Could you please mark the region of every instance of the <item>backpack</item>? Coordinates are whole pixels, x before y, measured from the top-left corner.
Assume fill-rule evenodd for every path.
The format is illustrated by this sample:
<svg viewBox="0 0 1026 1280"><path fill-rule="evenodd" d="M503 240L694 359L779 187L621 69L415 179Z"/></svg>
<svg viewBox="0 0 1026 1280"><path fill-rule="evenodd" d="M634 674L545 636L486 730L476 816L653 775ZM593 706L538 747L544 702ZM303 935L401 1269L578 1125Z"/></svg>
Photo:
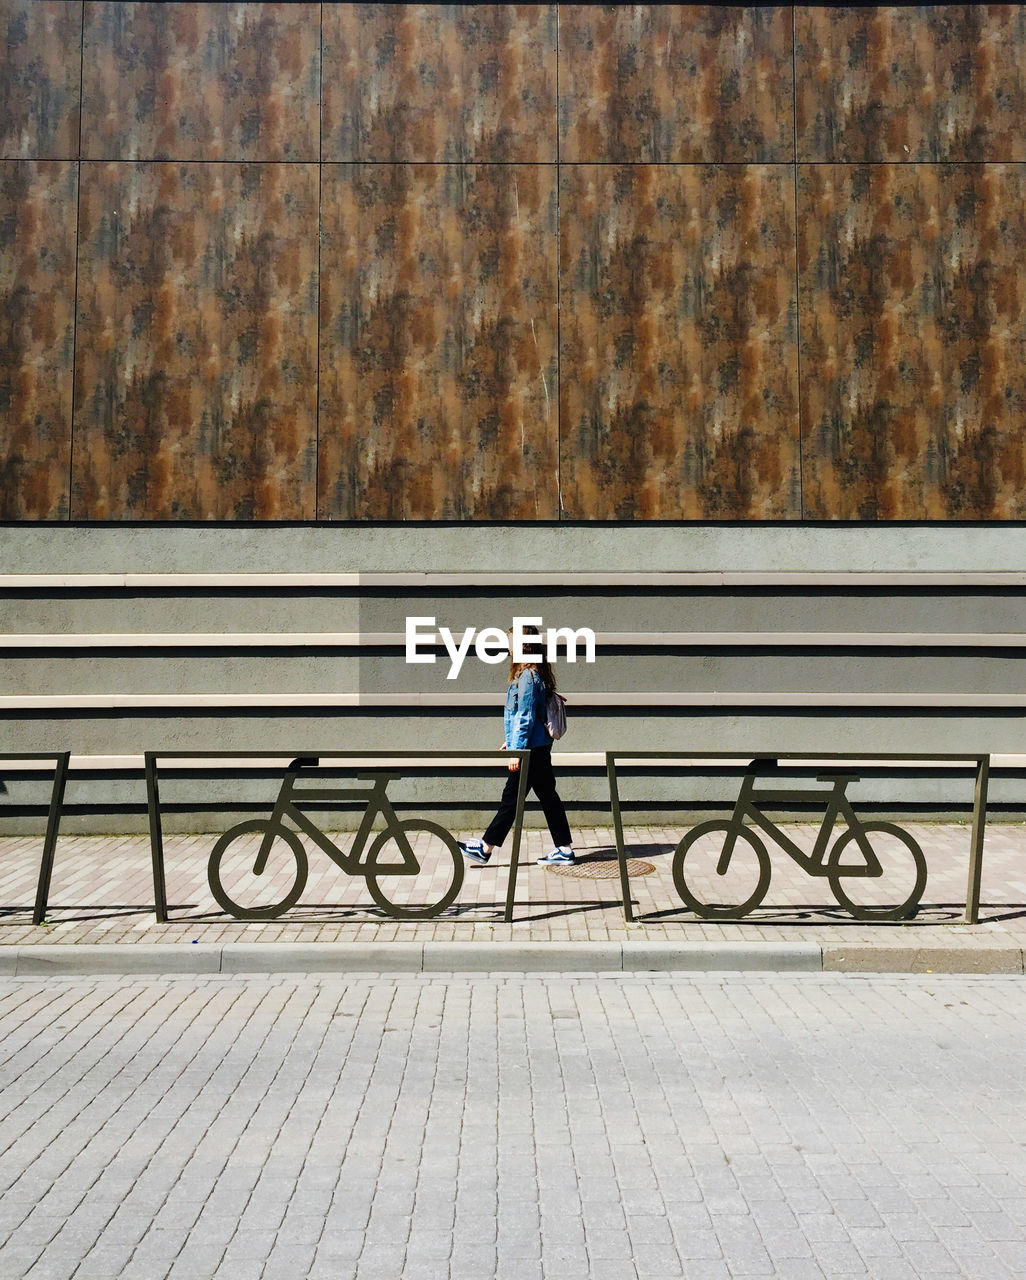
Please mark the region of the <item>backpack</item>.
<svg viewBox="0 0 1026 1280"><path fill-rule="evenodd" d="M564 705L566 700L557 691L548 695L546 703L546 729L554 741L564 736L567 730L567 719Z"/></svg>

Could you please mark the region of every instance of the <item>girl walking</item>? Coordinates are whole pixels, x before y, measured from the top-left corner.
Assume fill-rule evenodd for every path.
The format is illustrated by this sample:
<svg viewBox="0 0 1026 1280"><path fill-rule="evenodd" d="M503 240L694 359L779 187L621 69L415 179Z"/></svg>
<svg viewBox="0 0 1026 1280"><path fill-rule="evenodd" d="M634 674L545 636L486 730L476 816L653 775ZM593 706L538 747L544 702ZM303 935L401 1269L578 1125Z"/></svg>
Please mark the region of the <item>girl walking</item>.
<svg viewBox="0 0 1026 1280"><path fill-rule="evenodd" d="M513 661L512 648L504 717L505 736L504 750L529 750L527 785L540 802L555 848L537 861L545 865L572 865L575 861L570 830L563 804L557 792L551 761L552 738L548 731L546 705L549 695L556 691L556 678L547 660L520 664ZM503 843L513 824L519 787L520 758L509 761L507 778L497 812L481 838L458 843L465 857L476 864L486 864L494 850Z"/></svg>

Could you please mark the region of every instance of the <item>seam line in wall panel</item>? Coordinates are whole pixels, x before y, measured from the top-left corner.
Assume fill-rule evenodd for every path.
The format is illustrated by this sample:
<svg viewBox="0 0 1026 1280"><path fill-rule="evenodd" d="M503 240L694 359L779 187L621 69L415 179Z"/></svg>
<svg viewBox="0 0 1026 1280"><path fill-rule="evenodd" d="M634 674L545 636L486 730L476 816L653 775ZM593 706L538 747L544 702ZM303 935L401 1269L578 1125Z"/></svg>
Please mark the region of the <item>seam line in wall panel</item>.
<svg viewBox="0 0 1026 1280"><path fill-rule="evenodd" d="M320 382L321 271L322 209L323 142L323 6L322 2L319 6L319 81L318 104L318 181L316 225L317 245L317 273L316 306L315 430L313 517L316 522L320 518L319 497L319 470L320 448L319 440Z"/></svg>
<svg viewBox="0 0 1026 1280"><path fill-rule="evenodd" d="M556 95L555 110L555 140L556 218L556 276L557 292L556 331L556 376L554 389L556 402L556 450L557 520L562 521L564 517L561 484L562 433L561 410L561 276L562 272L561 253L561 177L559 71L560 47L560 6L555 4L555 91Z"/></svg>
<svg viewBox="0 0 1026 1280"><path fill-rule="evenodd" d="M76 161L75 269L73 299L73 327L71 402L69 408L69 443L67 521L71 521L73 517L73 492L77 358L77 323L79 303L78 288L80 251L79 246L81 195L82 131L84 112L84 29L85 5L83 0L81 11L80 38L79 128Z"/></svg>
<svg viewBox="0 0 1026 1280"><path fill-rule="evenodd" d="M798 431L799 519L805 520L804 488L801 359L800 279L799 240L798 151L797 112L796 35L796 7L792 5L792 95L793 117L793 158L795 290L796 358L796 402Z"/></svg>

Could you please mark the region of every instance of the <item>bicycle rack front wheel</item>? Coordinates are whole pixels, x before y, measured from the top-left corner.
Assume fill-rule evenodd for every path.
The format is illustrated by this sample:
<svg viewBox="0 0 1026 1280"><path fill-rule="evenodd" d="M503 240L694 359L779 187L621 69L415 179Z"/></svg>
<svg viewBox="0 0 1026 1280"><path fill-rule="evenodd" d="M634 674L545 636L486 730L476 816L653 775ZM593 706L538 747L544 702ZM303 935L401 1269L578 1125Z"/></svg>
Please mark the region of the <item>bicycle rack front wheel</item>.
<svg viewBox="0 0 1026 1280"><path fill-rule="evenodd" d="M208 863L208 883L214 899L223 910L240 920L266 920L278 917L298 901L306 885L308 873L308 862L302 842L294 832L280 825L274 827L274 838L264 871L258 877L254 870L261 843L271 824L269 819L255 819L240 823L223 834L215 844Z"/></svg>
<svg viewBox="0 0 1026 1280"><path fill-rule="evenodd" d="M846 830L833 845L827 861L827 876L835 899L856 919L869 921L902 919L914 914L924 892L927 878L927 863L920 847L908 832L894 824L883 822L869 822ZM858 833L867 839L882 868L880 876L867 876L858 872L865 867L865 856L855 842L847 864L842 866L842 858L849 844L854 842ZM895 896L901 899L895 905Z"/></svg>
<svg viewBox="0 0 1026 1280"><path fill-rule="evenodd" d="M699 917L707 919L734 919L746 915L760 904L768 891L771 874L771 863L765 847L756 834L745 827L738 831L728 867L721 873L719 864L728 834L735 828L726 820L714 820L696 826L681 840L675 852L672 867L674 884L685 905Z"/></svg>
<svg viewBox="0 0 1026 1280"><path fill-rule="evenodd" d="M456 900L462 886L464 875L464 860L452 835L440 825L425 820L405 820L382 832L371 846L368 856L369 869L365 873L369 893L378 907L394 919L427 919L439 915ZM418 865L414 872L398 872L406 860L395 839L395 831L402 831L409 842ZM389 864L397 868L396 874L387 872Z"/></svg>

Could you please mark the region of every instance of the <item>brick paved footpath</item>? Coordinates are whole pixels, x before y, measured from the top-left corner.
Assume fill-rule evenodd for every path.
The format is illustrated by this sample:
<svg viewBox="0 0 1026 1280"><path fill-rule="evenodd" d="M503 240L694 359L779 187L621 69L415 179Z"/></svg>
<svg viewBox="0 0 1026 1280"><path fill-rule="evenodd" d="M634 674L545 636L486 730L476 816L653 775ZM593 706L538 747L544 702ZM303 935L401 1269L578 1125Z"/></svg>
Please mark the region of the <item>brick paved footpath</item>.
<svg viewBox="0 0 1026 1280"><path fill-rule="evenodd" d="M310 877L301 902L279 921L244 924L219 912L207 886L207 861L215 838L209 835L166 837L167 885L173 920L160 926L155 922L148 838L62 836L57 849L48 926L31 925L41 843L38 837L0 837L0 944L161 942L254 943L415 940L518 941L794 942L835 943L910 953L919 948L971 949L985 962L1026 944L1026 827L992 824L986 835L981 924L969 928L963 924L970 833L968 824L909 824L927 857L929 874L922 910L911 923L860 925L837 906L824 879L811 879L784 853L770 845L773 875L765 905L741 924L704 923L683 910L671 877L672 852L683 832L656 827L627 831L629 854L652 870L631 880L640 922L628 925L623 922L611 829L580 831L577 844L583 875L572 876L534 865L534 859L549 848L548 836L534 829L525 832L515 923L502 923L509 859L508 847L488 868L468 867L462 893L453 909L435 921L396 924L377 913L362 880L343 875L318 849L309 849ZM816 827L799 825L785 828L800 844L811 847Z"/></svg>
<svg viewBox="0 0 1026 1280"><path fill-rule="evenodd" d="M1020 976L771 975L549 977L199 977L0 979L0 1277L39 1280L257 1280L588 1280L867 1277L883 1280L964 1276L995 1280L1026 1276L1026 1121L1022 1082L1026 987Z"/></svg>

